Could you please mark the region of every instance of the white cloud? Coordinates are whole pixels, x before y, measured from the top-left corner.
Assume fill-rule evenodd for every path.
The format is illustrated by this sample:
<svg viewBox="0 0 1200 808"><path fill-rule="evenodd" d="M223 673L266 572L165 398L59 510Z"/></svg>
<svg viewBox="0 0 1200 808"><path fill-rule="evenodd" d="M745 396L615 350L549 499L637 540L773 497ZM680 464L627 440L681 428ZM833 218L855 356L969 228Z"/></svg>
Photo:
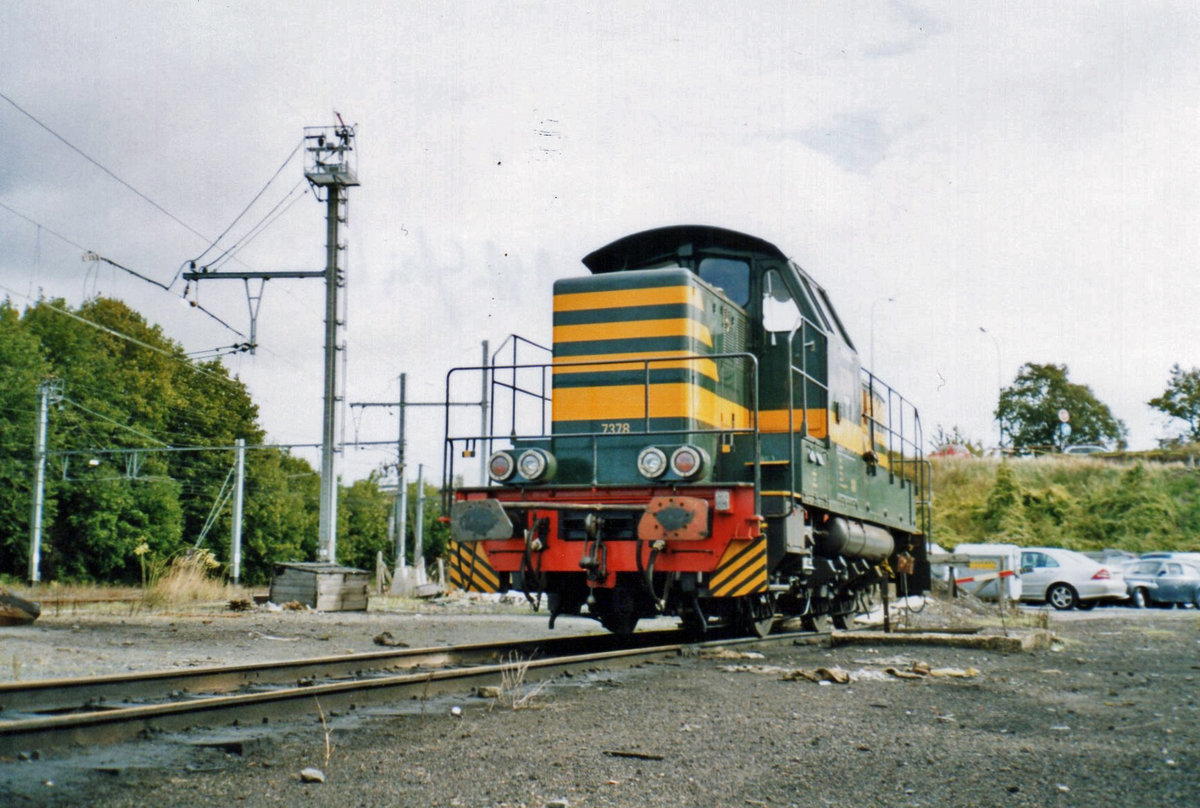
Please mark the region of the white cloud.
<svg viewBox="0 0 1200 808"><path fill-rule="evenodd" d="M1198 10L1192 3L1010 3L726 4L383 3L148 6L53 1L9 12L0 88L81 149L199 231L214 236L232 220L296 143L304 125L330 123L334 108L359 126L360 187L349 192L349 400L393 395L398 373L409 372L411 396L437 396L446 367L477 362L478 342L515 331L548 338L550 282L581 271L580 256L628 232L681 221L717 224L765 236L800 261L827 287L862 350L867 348L875 299L898 298L874 307L878 370L922 406L926 426L959 424L976 437L992 435L999 345L1003 382L1025 361L1064 362L1131 426L1135 445L1150 445L1161 426L1143 403L1163 388L1170 364L1198 365L1197 286L1190 271L1200 240ZM0 122L11 146L0 172L0 200L86 247L164 281L206 244L128 192L1 101ZM319 436L322 290L315 281L272 281L266 288L259 323L260 353L230 360L257 397L272 438L309 443ZM134 279L81 264L78 250L0 210L0 283L23 294L38 287L76 302L94 291L122 295L193 350L231 343L235 336ZM257 269L320 268L324 259L324 207L307 197L242 254ZM200 300L244 331L248 326L239 283L205 282ZM395 424L381 410L362 419L363 438L390 439ZM409 456L439 463L436 418ZM387 453L357 453L347 470L356 476ZM270 202L301 178L293 164Z"/></svg>

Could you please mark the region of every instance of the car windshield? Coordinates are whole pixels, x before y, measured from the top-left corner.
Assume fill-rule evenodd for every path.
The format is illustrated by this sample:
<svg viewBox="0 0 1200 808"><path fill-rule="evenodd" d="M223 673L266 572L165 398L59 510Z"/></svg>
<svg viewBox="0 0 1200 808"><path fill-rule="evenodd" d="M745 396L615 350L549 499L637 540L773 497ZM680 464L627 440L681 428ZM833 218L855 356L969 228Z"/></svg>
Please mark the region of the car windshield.
<svg viewBox="0 0 1200 808"><path fill-rule="evenodd" d="M1159 562L1140 562L1129 567L1129 574L1138 575L1152 575L1156 573L1159 566Z"/></svg>

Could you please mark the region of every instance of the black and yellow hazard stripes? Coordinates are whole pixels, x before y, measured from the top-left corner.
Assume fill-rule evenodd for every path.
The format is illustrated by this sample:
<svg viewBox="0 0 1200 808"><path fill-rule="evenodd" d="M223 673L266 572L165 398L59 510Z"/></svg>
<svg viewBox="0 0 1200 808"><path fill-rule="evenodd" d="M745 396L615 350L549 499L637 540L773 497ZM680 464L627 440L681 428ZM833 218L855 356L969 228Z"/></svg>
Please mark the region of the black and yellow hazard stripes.
<svg viewBox="0 0 1200 808"><path fill-rule="evenodd" d="M768 586L767 563L767 548L765 536L749 541L731 541L709 581L709 594L714 597L738 597L767 591Z"/></svg>
<svg viewBox="0 0 1200 808"><path fill-rule="evenodd" d="M490 563L481 544L476 542L464 543L450 541L446 544L446 550L448 561L447 578L450 588L470 592L493 593L500 591L500 577Z"/></svg>

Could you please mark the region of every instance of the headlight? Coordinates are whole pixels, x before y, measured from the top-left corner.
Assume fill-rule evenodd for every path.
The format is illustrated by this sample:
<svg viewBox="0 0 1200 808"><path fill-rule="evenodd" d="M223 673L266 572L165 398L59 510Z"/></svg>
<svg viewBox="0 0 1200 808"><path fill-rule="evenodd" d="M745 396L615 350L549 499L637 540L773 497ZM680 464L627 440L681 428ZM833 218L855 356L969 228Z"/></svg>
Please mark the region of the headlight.
<svg viewBox="0 0 1200 808"><path fill-rule="evenodd" d="M516 467L512 455L506 451L497 451L490 456L488 463L488 469L489 475L495 482L504 482L513 476Z"/></svg>
<svg viewBox="0 0 1200 808"><path fill-rule="evenodd" d="M681 478L687 479L697 476L702 470L707 458L703 450L697 447L689 445L684 445L676 449L671 455L670 464L672 471Z"/></svg>
<svg viewBox="0 0 1200 808"><path fill-rule="evenodd" d="M556 463L552 455L542 449L529 449L521 454L517 463L517 469L522 477L531 482L536 482L552 477L556 468Z"/></svg>
<svg viewBox="0 0 1200 808"><path fill-rule="evenodd" d="M642 449L637 458L637 467L640 474L649 479L655 479L663 475L667 467L667 459L665 454L661 449L652 446Z"/></svg>

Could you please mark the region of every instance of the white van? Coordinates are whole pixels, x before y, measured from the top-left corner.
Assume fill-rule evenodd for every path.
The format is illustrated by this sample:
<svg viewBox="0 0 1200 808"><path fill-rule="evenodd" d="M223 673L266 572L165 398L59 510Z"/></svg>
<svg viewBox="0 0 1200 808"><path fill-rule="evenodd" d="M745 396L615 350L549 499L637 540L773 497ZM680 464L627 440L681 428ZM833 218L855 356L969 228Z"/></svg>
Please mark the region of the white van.
<svg viewBox="0 0 1200 808"><path fill-rule="evenodd" d="M1004 595L1011 603L1019 601L1022 590L1020 574L1021 548L1014 544L996 543L964 543L956 546L954 554L967 556L969 560L966 568L958 567L954 568L954 578L959 589L986 600L998 600L1001 582L1004 587Z"/></svg>

